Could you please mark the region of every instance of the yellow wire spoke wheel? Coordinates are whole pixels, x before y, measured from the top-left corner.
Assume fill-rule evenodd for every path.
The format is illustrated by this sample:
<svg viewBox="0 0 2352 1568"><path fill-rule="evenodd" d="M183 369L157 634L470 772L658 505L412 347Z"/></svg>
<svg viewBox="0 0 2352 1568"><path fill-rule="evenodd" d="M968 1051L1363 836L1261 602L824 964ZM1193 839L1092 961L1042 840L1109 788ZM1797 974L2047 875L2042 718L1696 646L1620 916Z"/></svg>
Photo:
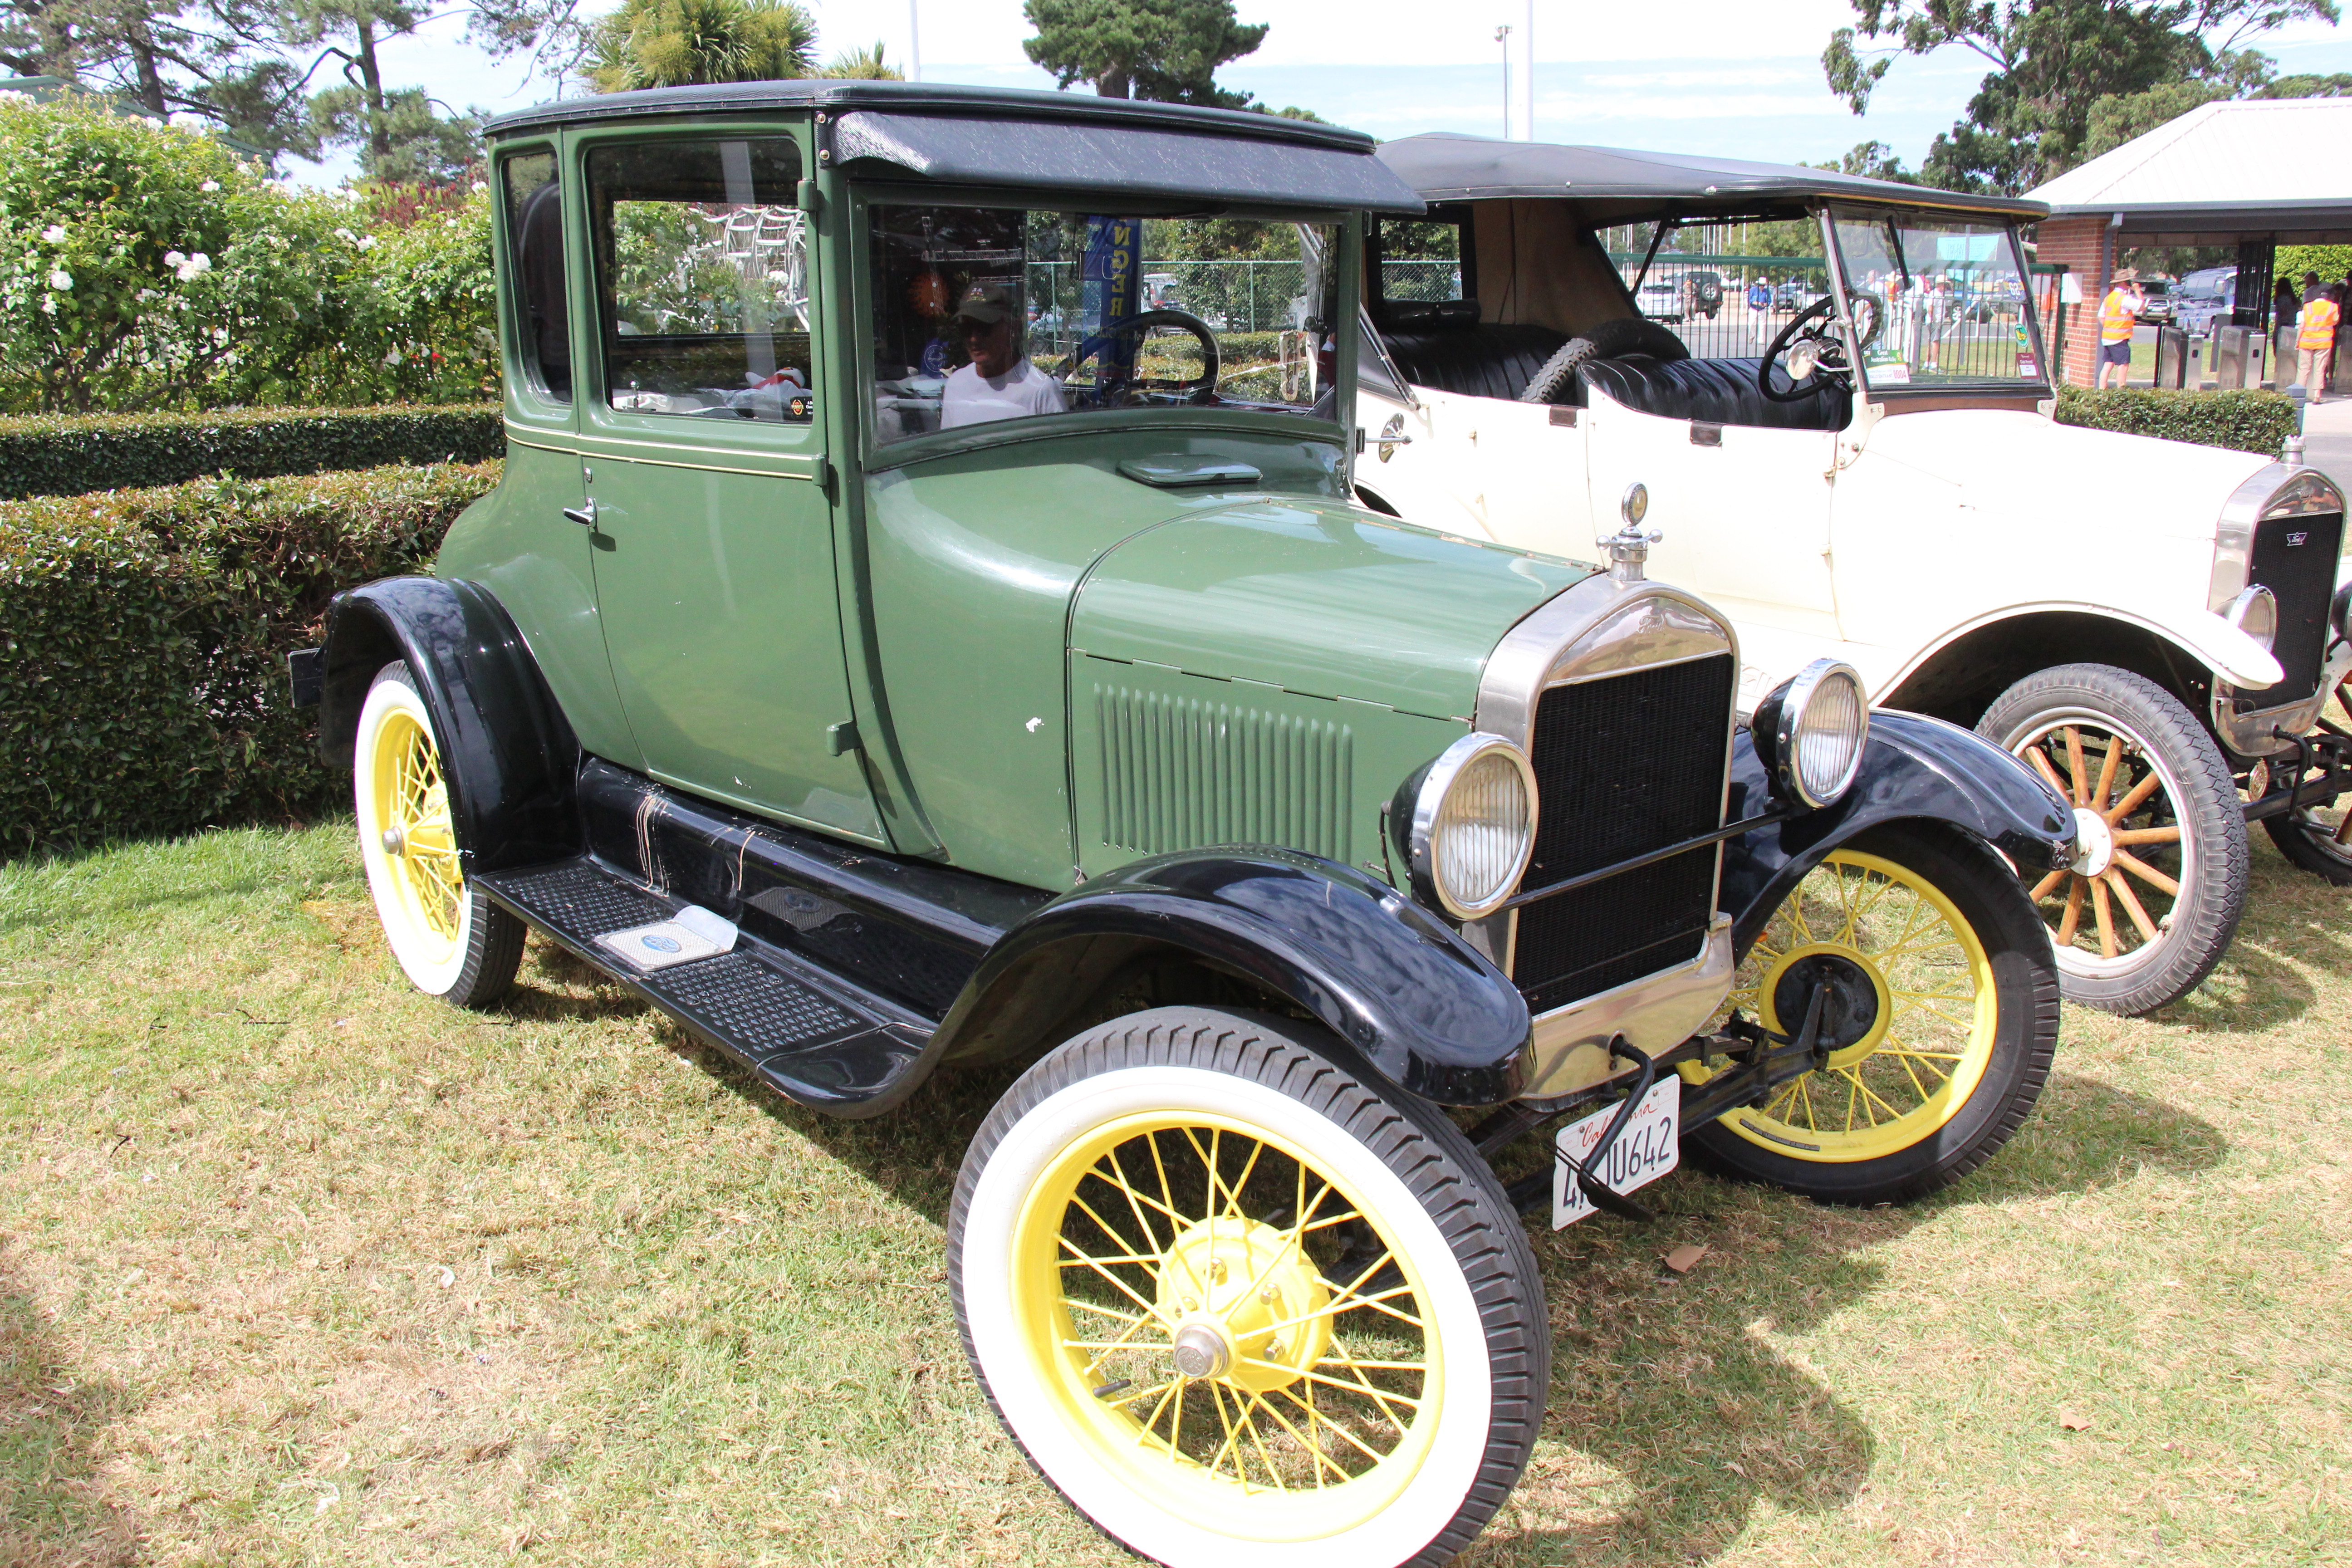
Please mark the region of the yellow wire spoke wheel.
<svg viewBox="0 0 2352 1568"><path fill-rule="evenodd" d="M1726 1004L1785 1036L1796 1036L1817 995L1826 1062L1697 1133L1700 1148L1736 1172L1843 1202L1891 1202L1946 1184L1979 1163L2020 1125L2045 1079L2056 1026L2055 966L2029 900L2003 862L1954 831L1908 824L1865 836L1832 853L1781 902L1743 960ZM1702 1064L1685 1064L1685 1079L1701 1083L1714 1074Z"/></svg>
<svg viewBox="0 0 2352 1568"><path fill-rule="evenodd" d="M362 860L388 942L406 975L420 989L467 1006L480 1006L506 990L519 963L524 932L519 921L468 889L451 810L450 784L427 709L403 664L380 671L361 710L354 748L354 804Z"/></svg>
<svg viewBox="0 0 2352 1568"><path fill-rule="evenodd" d="M1498 1496L1479 1480L1522 1466L1542 1401L1535 1364L1548 1345L1531 1251L1508 1201L1452 1127L1423 1108L1400 1135L1395 1103L1265 1019L1246 1019L1257 1039L1234 1041L1235 1016L1170 1008L1107 1026L1047 1058L1008 1094L973 1144L950 1221L950 1275L975 1367L1005 1424L1048 1478L1107 1531L1141 1553L1169 1563L1390 1563L1449 1558L1474 1536ZM1450 1224L1482 1214L1475 1273L1406 1177L1449 1166ZM1477 1305L1480 1285L1522 1296L1533 1331L1501 1354ZM1330 1113L1265 1082L1276 1068L1311 1060ZM1171 1016L1223 1023L1192 1037L1134 1025ZM1391 1148L1377 1151L1349 1122L1387 1128Z"/></svg>

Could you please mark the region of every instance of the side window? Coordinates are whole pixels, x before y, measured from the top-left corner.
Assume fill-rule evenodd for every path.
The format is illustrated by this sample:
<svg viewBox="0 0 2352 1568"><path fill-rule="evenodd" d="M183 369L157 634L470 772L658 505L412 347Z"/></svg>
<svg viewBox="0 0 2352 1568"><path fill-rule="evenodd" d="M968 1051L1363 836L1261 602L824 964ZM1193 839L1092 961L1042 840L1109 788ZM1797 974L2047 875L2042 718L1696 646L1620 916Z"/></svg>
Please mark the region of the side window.
<svg viewBox="0 0 2352 1568"><path fill-rule="evenodd" d="M520 154L504 160L501 167L522 373L540 393L559 404L571 402L572 374L562 223L556 160L551 151Z"/></svg>
<svg viewBox="0 0 2352 1568"><path fill-rule="evenodd" d="M1376 318L1424 314L1412 309L1475 299L1475 293L1470 222L1466 210L1458 206L1433 206L1429 218L1413 220L1379 219L1370 228L1370 270L1375 281L1373 308Z"/></svg>
<svg viewBox="0 0 2352 1568"><path fill-rule="evenodd" d="M665 415L808 424L814 416L807 231L795 200L802 165L795 142L780 139L667 141L594 148L587 163L607 400L614 409Z"/></svg>

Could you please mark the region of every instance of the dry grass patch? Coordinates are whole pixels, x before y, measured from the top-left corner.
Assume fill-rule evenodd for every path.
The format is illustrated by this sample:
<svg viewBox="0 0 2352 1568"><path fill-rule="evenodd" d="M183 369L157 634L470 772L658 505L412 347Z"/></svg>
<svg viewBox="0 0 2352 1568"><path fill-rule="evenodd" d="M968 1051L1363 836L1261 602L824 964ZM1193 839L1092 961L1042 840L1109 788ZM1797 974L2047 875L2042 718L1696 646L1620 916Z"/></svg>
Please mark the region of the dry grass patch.
<svg viewBox="0 0 2352 1568"><path fill-rule="evenodd" d="M1026 1472L980 1401L955 1341L941 1271L940 1222L962 1146L1004 1078L949 1078L879 1122L834 1123L783 1105L582 966L536 943L507 1010L464 1016L411 994L382 949L342 826L292 833L233 832L0 869L0 1557L19 1563L1127 1562ZM2321 1563L2346 1562L2352 1171L2352 1001L2343 894L2290 870L2258 839L2254 911L2231 959L2205 992L2155 1021L2069 1012L2058 1075L2039 1113L2000 1162L1918 1210L1838 1212L1683 1173L1654 1189L1669 1217L1651 1230L1601 1218L1542 1241L1558 1359L1547 1435L1526 1482L1472 1558L1484 1564ZM1687 1276L1659 1262L1685 1242L1710 1248Z"/></svg>

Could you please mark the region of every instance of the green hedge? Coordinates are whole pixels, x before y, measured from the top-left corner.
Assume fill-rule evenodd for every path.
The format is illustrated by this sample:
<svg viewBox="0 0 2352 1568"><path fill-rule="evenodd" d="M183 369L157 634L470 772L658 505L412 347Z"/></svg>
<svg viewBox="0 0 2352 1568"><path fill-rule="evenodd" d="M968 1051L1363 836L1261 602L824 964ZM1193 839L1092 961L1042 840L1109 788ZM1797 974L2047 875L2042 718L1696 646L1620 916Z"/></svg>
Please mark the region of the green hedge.
<svg viewBox="0 0 2352 1568"><path fill-rule="evenodd" d="M503 457L504 438L500 405L484 403L449 405L396 405L351 409L267 408L188 414L37 416L0 418L0 500L176 484L225 472L243 479L371 468L392 464L471 463Z"/></svg>
<svg viewBox="0 0 2352 1568"><path fill-rule="evenodd" d="M2200 392L2164 389L2089 389L2063 385L2056 417L2060 423L2214 446L2276 457L2297 424L2294 402L2282 394L2254 390Z"/></svg>
<svg viewBox="0 0 2352 1568"><path fill-rule="evenodd" d="M497 484L497 463L404 468L259 481L216 479L169 488L0 503L0 850L195 828L205 824L301 813L333 802L346 786L316 758L311 714L291 708L284 654L316 642L326 602L337 589L380 576L425 569L459 510Z"/></svg>

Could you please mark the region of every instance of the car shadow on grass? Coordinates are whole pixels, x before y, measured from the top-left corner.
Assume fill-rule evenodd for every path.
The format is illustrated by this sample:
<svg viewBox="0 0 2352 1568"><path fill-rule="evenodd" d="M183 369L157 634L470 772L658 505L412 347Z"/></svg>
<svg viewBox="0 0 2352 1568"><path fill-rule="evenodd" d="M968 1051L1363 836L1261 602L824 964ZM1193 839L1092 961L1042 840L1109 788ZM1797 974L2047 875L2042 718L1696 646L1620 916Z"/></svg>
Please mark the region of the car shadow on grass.
<svg viewBox="0 0 2352 1568"><path fill-rule="evenodd" d="M1764 1334L1807 1333L1884 1289L1888 1268L1874 1252L1952 1210L2110 1188L2151 1169L2183 1175L2214 1168L2229 1148L2217 1128L2178 1107L2074 1074L2056 1073L2021 1133L1986 1166L1947 1192L1907 1208L1836 1209L1685 1168L1650 1192L1661 1223L1648 1226L1604 1217L1536 1237L1554 1327L1554 1367L1546 1428L1570 1457L1538 1466L1466 1563L1568 1564L1709 1561L1733 1544L1759 1504L1793 1512L1829 1512L1851 1503L1870 1474L1877 1441L1868 1424L1815 1375L1777 1351ZM1664 1256L1687 1244L1708 1249L1686 1276L1664 1267Z"/></svg>
<svg viewBox="0 0 2352 1568"><path fill-rule="evenodd" d="M497 1012L519 1020L550 1022L632 1018L648 1013L650 1005L619 981L556 943L534 935L526 946L523 963L514 985L497 1003Z"/></svg>
<svg viewBox="0 0 2352 1568"><path fill-rule="evenodd" d="M28 1296L10 1271L0 1265L0 1561L17 1568L122 1568L144 1561L136 1518L104 1497L96 1475L100 1458L97 1436L132 1409L134 1401L119 1384L84 1378L67 1363Z"/></svg>

